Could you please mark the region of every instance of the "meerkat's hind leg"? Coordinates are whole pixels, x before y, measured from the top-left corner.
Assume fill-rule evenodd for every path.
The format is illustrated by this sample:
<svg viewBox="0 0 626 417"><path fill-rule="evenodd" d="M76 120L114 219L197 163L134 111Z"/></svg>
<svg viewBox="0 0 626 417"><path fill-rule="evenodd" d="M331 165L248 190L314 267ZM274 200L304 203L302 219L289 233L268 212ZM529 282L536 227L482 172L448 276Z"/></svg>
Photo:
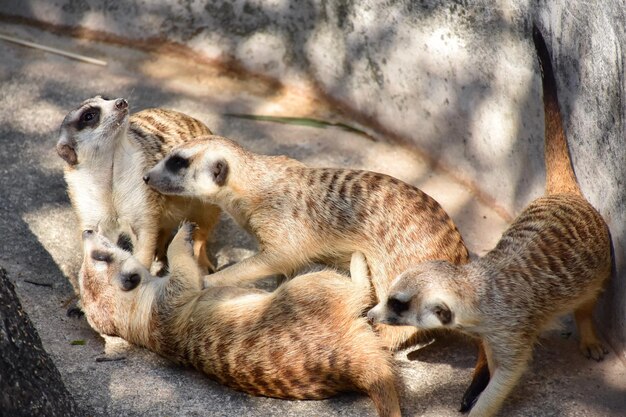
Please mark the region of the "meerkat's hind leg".
<svg viewBox="0 0 626 417"><path fill-rule="evenodd" d="M395 378L393 374L387 370L381 373L379 368L378 370L381 374L375 381L371 382L366 391L374 403L380 417L401 417L399 398L395 384Z"/></svg>
<svg viewBox="0 0 626 417"><path fill-rule="evenodd" d="M582 354L597 361L601 361L608 352L599 339L596 333L592 319L592 315L595 304L595 300L591 300L586 302L575 310L574 314L580 340L579 344L579 348Z"/></svg>
<svg viewBox="0 0 626 417"><path fill-rule="evenodd" d="M380 417L401 417L400 403L397 388L397 375L393 360L390 353L382 348L379 340L369 331L360 334L350 349L353 350L355 346L359 346L359 354L353 363L357 388L368 394L375 406Z"/></svg>
<svg viewBox="0 0 626 417"><path fill-rule="evenodd" d="M468 412L473 407L479 396L484 391L490 380L490 372L487 359L483 343L479 341L478 344L478 356L474 371L472 376L472 380L469 386L466 390L462 398L461 405L459 411L463 413Z"/></svg>

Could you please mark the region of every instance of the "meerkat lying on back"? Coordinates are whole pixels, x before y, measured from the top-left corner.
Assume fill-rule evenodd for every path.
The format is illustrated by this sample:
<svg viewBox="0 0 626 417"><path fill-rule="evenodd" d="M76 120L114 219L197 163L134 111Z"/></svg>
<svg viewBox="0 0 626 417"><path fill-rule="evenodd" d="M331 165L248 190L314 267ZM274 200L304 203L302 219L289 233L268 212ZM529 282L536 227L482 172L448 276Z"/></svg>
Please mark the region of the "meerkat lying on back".
<svg viewBox="0 0 626 417"><path fill-rule="evenodd" d="M547 177L547 195L534 201L518 217L504 234L494 250L475 262L460 266L443 261L427 262L400 275L392 285L388 297L367 314L372 320L393 325L412 325L421 328L453 328L481 337L484 343L491 375L491 380L469 415L485 417L495 414L526 368L539 333L557 317L573 310L580 337L580 349L588 357L598 360L606 353L595 333L592 321L592 312L597 297L611 273L611 256L609 230L601 216L583 197L576 181L569 157L559 109L555 82L548 51L542 36L535 26L533 36L542 70L543 94L545 110L545 153Z"/></svg>
<svg viewBox="0 0 626 417"><path fill-rule="evenodd" d="M89 323L97 332L121 337L132 343L143 346L180 364L193 366L223 384L249 394L288 399L323 399L344 391L359 391L371 396L380 416L400 417L400 407L395 385L396 377L391 355L361 313L371 296L366 264L362 254L354 253L351 264L352 280L331 270L327 270L297 277L272 293L259 290L234 287L212 287L202 291L202 276L194 261L191 241L192 227L187 223L181 227L168 249L170 275L162 278L153 276L133 257L93 231L83 232L84 260L79 279L82 304Z"/></svg>
<svg viewBox="0 0 626 417"><path fill-rule="evenodd" d="M457 264L468 263L469 256L461 235L451 219L436 201L418 189L395 178L373 172L342 169L311 168L291 158L255 154L226 138L207 136L177 147L163 160L150 170L144 179L147 184L163 194L199 197L219 206L236 220L238 224L256 237L260 247L259 253L205 278L205 285L240 285L274 274L289 275L312 262L345 266L352 252L359 251L365 254L369 266L377 300L386 299L391 280L408 268L425 260L442 259ZM384 326L378 330L388 346L393 349L405 344L415 333L415 329L407 328L397 331L390 327ZM488 379L486 362L479 362L470 391L481 391Z"/></svg>
<svg viewBox="0 0 626 417"><path fill-rule="evenodd" d="M195 235L194 251L202 268L214 269L207 257L205 248L206 240L217 222L220 211L217 206L208 206L196 199L165 196L155 192L143 183L142 178L146 171L155 165L171 148L196 136L212 133L202 122L181 113L163 109L147 109L129 116L127 101L121 98L110 100L98 96L87 100L67 115L61 125L57 148L58 154L66 161L65 174L70 199L79 220L80 230L100 228L105 231L108 237L134 253L143 265L149 269L156 254L161 261L165 260L165 248L173 230L183 218L191 220L200 225ZM136 237L134 241L129 240L131 236Z"/></svg>

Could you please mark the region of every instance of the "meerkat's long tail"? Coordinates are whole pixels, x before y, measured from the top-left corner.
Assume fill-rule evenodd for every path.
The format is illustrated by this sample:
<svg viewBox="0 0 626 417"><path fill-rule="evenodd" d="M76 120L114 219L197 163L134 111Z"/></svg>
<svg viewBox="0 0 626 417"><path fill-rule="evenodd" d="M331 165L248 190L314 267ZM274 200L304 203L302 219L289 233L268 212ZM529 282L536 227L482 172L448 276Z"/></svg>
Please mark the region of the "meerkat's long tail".
<svg viewBox="0 0 626 417"><path fill-rule="evenodd" d="M544 39L537 26L533 24L533 39L541 70L545 119L545 153L546 175L546 191L547 195L563 193L581 194L572 166L568 150L567 140L564 131L558 99L556 81L554 75L549 52Z"/></svg>

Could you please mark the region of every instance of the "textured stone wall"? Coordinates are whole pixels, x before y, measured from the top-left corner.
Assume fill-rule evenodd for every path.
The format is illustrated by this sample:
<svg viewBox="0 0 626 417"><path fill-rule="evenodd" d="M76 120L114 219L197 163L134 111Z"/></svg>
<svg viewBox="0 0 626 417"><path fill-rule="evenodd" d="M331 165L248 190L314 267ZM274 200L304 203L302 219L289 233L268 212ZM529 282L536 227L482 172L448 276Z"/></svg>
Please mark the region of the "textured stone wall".
<svg viewBox="0 0 626 417"><path fill-rule="evenodd" d="M587 0L558 1L499 1L261 0L137 0L115 1L73 0L6 0L0 3L0 14L21 16L59 25L90 28L134 40L163 39L186 45L205 57L220 60L234 60L252 71L275 77L287 83L310 83L353 111L358 120L369 121L398 140L411 144L499 206L504 215L513 216L534 198L542 194L545 175L543 163L543 122L538 69L529 37L531 21L538 21L553 52L563 112L575 169L584 193L606 218L612 230L617 262L617 277L608 285L598 317L606 335L626 359L626 266L624 256L626 244L626 148L624 144L624 77L625 13L621 0L604 0L601 7Z"/></svg>
<svg viewBox="0 0 626 417"><path fill-rule="evenodd" d="M16 295L14 286L4 269L0 266L0 415L15 417L72 417L80 414L75 402L63 383L61 376L50 357L44 349L38 334Z"/></svg>

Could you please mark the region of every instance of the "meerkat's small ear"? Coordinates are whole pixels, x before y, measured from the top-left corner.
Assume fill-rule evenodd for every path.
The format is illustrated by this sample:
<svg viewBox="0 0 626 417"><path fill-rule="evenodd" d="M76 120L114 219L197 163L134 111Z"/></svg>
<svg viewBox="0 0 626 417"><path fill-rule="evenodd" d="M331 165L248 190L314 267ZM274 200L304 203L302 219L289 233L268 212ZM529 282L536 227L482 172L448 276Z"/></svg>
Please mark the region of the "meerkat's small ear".
<svg viewBox="0 0 626 417"><path fill-rule="evenodd" d="M120 276L120 286L123 291L130 291L136 288L141 283L141 278L140 274L136 273L131 273L129 274L125 274Z"/></svg>
<svg viewBox="0 0 626 417"><path fill-rule="evenodd" d="M215 182L218 186L223 186L226 182L228 176L229 170L228 164L225 160L221 159L214 162L210 168L213 178Z"/></svg>
<svg viewBox="0 0 626 417"><path fill-rule="evenodd" d="M449 308L445 303L439 303L431 307L431 311L437 316L440 322L444 325L450 324L452 320L452 312Z"/></svg>
<svg viewBox="0 0 626 417"><path fill-rule="evenodd" d="M61 135L56 145L56 150L58 155L70 165L75 165L78 163L77 156L75 149L75 143L65 135Z"/></svg>

